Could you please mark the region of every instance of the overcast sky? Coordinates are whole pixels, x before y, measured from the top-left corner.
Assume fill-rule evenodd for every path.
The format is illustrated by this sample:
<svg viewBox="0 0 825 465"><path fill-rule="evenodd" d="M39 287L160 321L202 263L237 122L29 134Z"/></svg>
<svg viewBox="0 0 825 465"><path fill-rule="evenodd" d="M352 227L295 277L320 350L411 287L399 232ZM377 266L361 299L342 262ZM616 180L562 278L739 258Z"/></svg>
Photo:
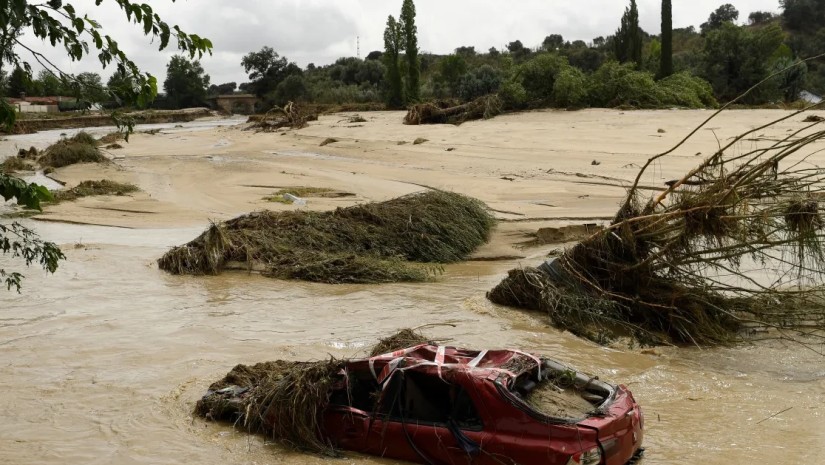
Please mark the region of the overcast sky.
<svg viewBox="0 0 825 465"><path fill-rule="evenodd" d="M200 60L213 83L246 82L247 78L240 65L242 55L270 45L279 53L303 67L309 63L328 64L343 56L356 56L359 36L361 56L383 48L383 32L387 15L398 15L403 0L176 0L146 0L169 24L179 24L185 31L207 37L215 44L213 54ZM593 38L614 33L628 0L416 0L420 49L427 52L448 53L460 46L475 46L480 52L495 47L502 49L508 42L519 39L528 47L536 47L549 34L562 34L566 40L583 40L589 43ZM143 69L157 76L161 84L165 76L165 66L174 50L159 52L135 25L129 25L113 1L104 0L101 7L94 7L93 0L73 1L79 12L84 11L100 22L119 43L121 48ZM779 0L674 0L673 5L674 27L698 26L721 4L731 2L740 12L739 22L745 22L749 13L756 10L779 11ZM113 69L102 70L95 57L73 64L47 44L28 38L27 43L43 52L70 73L92 71L100 73L106 81ZM660 0L638 0L641 26L649 33L660 33Z"/></svg>

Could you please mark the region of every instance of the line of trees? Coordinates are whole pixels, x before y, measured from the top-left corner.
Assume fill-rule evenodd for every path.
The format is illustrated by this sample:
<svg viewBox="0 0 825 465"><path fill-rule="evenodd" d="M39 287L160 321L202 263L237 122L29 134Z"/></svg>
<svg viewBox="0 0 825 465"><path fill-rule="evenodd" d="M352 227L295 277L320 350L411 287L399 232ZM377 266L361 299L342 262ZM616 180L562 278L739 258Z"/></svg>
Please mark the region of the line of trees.
<svg viewBox="0 0 825 465"><path fill-rule="evenodd" d="M640 89L675 75L699 83L693 89L710 85L712 95L721 101L729 99L799 58L821 53L825 48L824 0L782 0L782 15L759 11L751 12L745 24L737 24L740 13L730 4L723 4L709 13L708 19L697 28L673 29L672 0L661 0L661 35L652 35L642 29L636 0L629 0L615 33L589 42L565 40L561 34L548 34L539 46L532 49L517 39L500 48L478 51L472 46L460 46L449 56L421 53L418 46L415 5L412 0L404 0L399 17L389 16L384 29L384 50L370 52L365 59L343 58L328 66L309 65L304 70L267 47L244 57L243 65L251 80L239 89L264 97L264 107L297 100L327 104L356 103L382 103L391 108L400 108L422 100L449 98L468 100L489 93L500 92L524 106L563 105L596 106L625 103L632 105L639 102L631 98L607 98L600 86L593 81L617 73L631 72ZM795 100L803 88L825 95L825 67L819 61L793 68L749 96L745 103L756 104ZM559 99L547 99L557 80L560 88L579 89ZM661 105L674 105L680 99L664 98ZM694 103L704 100L691 97L686 99ZM525 74L537 81L526 83ZM602 92L590 91L593 87L600 87ZM656 99L645 104L655 106Z"/></svg>

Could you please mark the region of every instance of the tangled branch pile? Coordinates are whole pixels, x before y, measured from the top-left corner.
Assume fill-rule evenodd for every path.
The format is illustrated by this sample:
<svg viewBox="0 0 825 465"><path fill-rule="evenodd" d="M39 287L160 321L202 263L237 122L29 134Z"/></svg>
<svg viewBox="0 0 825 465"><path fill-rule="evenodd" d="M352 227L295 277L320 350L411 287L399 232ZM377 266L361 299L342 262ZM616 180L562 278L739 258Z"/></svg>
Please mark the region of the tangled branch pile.
<svg viewBox="0 0 825 465"><path fill-rule="evenodd" d="M404 124L412 125L429 124L460 124L466 121L492 118L502 113L502 103L497 94L491 94L460 105L455 105L451 102L441 101L430 102L414 105L410 107L404 119Z"/></svg>
<svg viewBox="0 0 825 465"><path fill-rule="evenodd" d="M373 283L429 280L434 270L432 265L460 261L488 240L494 221L482 202L457 194L439 190L405 196L384 202L359 205L327 212L298 211L286 212L265 211L248 214L220 224L214 224L192 242L172 249L159 260L160 268L175 274L218 274L231 262L240 262L250 268L261 268L270 276L283 279L296 279L327 283Z"/></svg>
<svg viewBox="0 0 825 465"><path fill-rule="evenodd" d="M210 420L225 421L244 426L249 433L261 433L298 449L335 457L339 453L326 439L320 420L320 416L329 403L335 381L339 378L345 364L344 360L331 359L326 361L312 362L276 361L257 364L253 366L237 365L222 379L212 384L207 393L196 405L195 414ZM374 354L383 354L422 343L430 339L411 329L402 329L396 334L383 339L369 351Z"/></svg>
<svg viewBox="0 0 825 465"><path fill-rule="evenodd" d="M316 113L309 112L300 107L292 102L288 102L284 107L275 106L270 110L258 121L249 128L265 132L285 128L300 129L306 126L309 121L315 121L319 118Z"/></svg>
<svg viewBox="0 0 825 465"><path fill-rule="evenodd" d="M637 186L647 167L676 149L654 157L643 167L611 225L566 251L559 259L534 268L515 270L487 295L493 302L548 312L555 325L602 343L618 336L631 335L642 342L668 342L698 344L726 344L740 339L750 330L774 328L777 337L799 340L812 337L825 339L825 286L825 233L819 203L825 193L825 172L809 158L823 149L815 144L825 138L825 130L816 123L805 126L764 147L744 151L736 144L750 134L793 117L798 112L740 135L668 188L644 200Z"/></svg>

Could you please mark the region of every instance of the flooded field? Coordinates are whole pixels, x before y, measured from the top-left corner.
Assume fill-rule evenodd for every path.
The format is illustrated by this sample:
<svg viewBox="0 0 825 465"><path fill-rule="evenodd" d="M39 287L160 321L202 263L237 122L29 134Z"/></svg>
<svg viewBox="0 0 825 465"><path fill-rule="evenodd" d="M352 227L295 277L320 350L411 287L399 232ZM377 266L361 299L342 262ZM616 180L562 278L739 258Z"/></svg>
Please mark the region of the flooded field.
<svg viewBox="0 0 825 465"><path fill-rule="evenodd" d="M435 328L429 333L462 346L523 348L548 355L609 381L627 384L646 411L645 464L818 463L825 448L825 359L810 350L773 341L729 349L659 348L653 351L603 348L548 327L541 316L494 306L483 297L513 266L538 264L548 249L521 249L513 246L539 227L596 221L614 212L624 183L649 156L666 148L707 115L706 111L623 112L597 111L527 113L453 127L402 127L399 113L370 113L366 126L356 130L339 125L340 115L329 116L299 132L257 134L215 122L202 126L167 127L158 135L136 134L125 149L113 152L112 166L74 166L57 170L53 176L70 184L86 179L115 178L136 183L144 192L126 198L91 198L50 208L39 218L21 220L62 246L68 258L53 277L28 268L22 294L0 292L0 462L14 464L324 464L341 462L290 452L279 445L192 417L191 410L208 385L237 364L276 359L315 359L361 355L368 345L398 328L458 320L457 328ZM492 243L480 250L480 257L524 257L450 265L436 283L370 286L335 286L279 281L238 271L217 277L175 277L159 271L155 261L170 247L192 240L213 219L223 219L260 208L296 208L261 200L275 188L292 185L327 187L356 194L348 198L310 200L308 208L327 209L369 200L380 200L434 186L478 197L496 210L501 222ZM657 185L697 163L696 153L713 151L717 140L781 115L778 111L729 112L681 153L673 164L659 167L649 184ZM9 137L0 143L0 157L32 144L41 148L60 134ZM389 463L378 459L348 454L345 463ZM417 146L397 144L418 137L433 141ZM2 256L0 268L14 269L20 264ZM317 147L325 137L336 137L340 143ZM791 120L776 131L799 125Z"/></svg>

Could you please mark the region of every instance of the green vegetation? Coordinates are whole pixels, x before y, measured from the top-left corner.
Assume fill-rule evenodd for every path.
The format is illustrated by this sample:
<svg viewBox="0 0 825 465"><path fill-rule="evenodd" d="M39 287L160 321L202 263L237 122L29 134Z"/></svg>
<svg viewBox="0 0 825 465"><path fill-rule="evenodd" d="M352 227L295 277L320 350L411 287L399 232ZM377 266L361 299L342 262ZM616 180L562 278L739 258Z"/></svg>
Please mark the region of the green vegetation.
<svg viewBox="0 0 825 465"><path fill-rule="evenodd" d="M124 183L120 183L108 180L100 180L96 181L90 180L80 182L76 187L66 190L59 191L54 194L54 202L73 201L85 197L110 195L121 196L139 191L138 187L132 184Z"/></svg>
<svg viewBox="0 0 825 465"><path fill-rule="evenodd" d="M665 78L673 74L673 40L672 17L672 0L662 0L662 4L661 8L662 12L661 29L662 33L660 66L658 76L660 78Z"/></svg>
<svg viewBox="0 0 825 465"><path fill-rule="evenodd" d="M434 191L411 195L383 202L360 205L327 212L302 211L276 212L265 211L248 214L220 224L214 224L192 242L172 249L159 260L159 268L175 274L219 274L228 262L241 262L252 268L263 268L268 276L284 279L296 279L327 283L372 283L429 280L440 264L461 261L487 239L495 221L481 202L453 193Z"/></svg>
<svg viewBox="0 0 825 465"><path fill-rule="evenodd" d="M401 26L391 14L388 18L384 34L384 42L385 50L383 56L384 63L387 75L387 83L386 102L388 107L393 108L398 108L402 107L404 102L403 85L400 63L400 52L403 47L403 30Z"/></svg>
<svg viewBox="0 0 825 465"><path fill-rule="evenodd" d="M199 61L195 60L190 60L180 54L172 57L167 66L167 76L163 86L168 107L174 109L206 106L206 98L210 80L210 75L206 75Z"/></svg>
<svg viewBox="0 0 825 465"><path fill-rule="evenodd" d="M399 18L403 33L407 74L405 83L406 97L406 103L414 103L419 101L420 97L420 70L419 53L417 37L417 28L415 24L416 10L413 0L404 0L401 13Z"/></svg>

